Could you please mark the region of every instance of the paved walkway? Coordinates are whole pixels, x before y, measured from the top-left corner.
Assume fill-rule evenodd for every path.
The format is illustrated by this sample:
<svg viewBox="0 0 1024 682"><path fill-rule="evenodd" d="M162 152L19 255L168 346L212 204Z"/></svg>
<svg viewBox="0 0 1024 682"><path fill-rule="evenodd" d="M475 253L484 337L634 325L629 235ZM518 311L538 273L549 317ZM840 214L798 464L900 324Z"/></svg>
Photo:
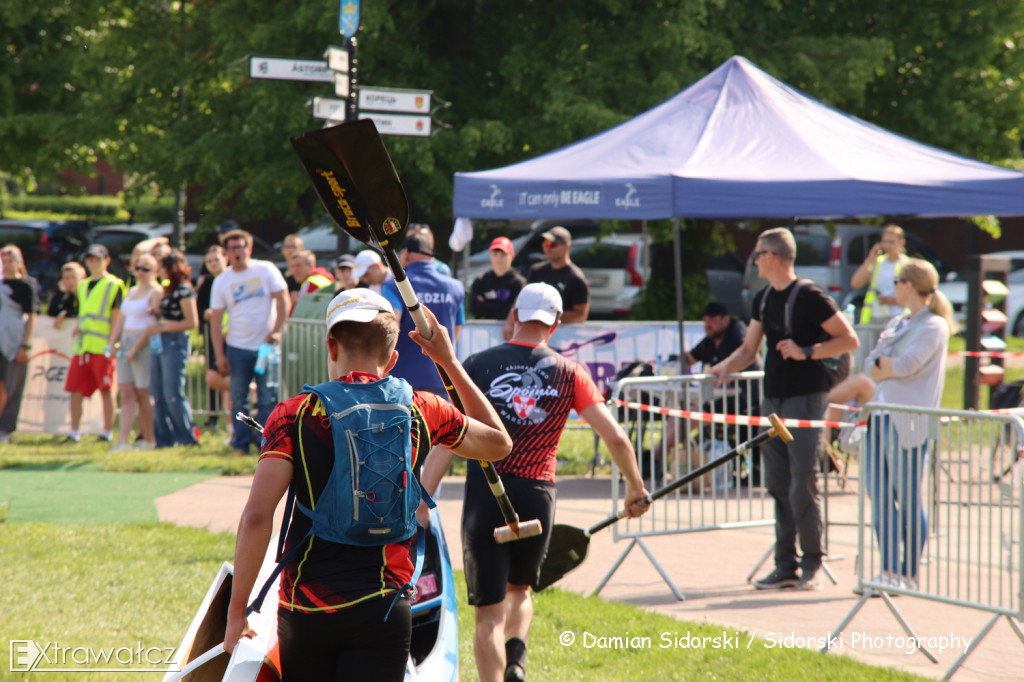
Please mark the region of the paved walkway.
<svg viewBox="0 0 1024 682"><path fill-rule="evenodd" d="M816 649L851 611L859 598L851 593L855 583L856 534L853 527L831 525L829 538L833 560L828 563L839 583L833 586L825 577L821 591L755 591L746 579L774 541L771 526L646 538L644 543L686 598L679 602L639 547L634 548L600 593L602 597L628 603L685 621L714 623L733 633L742 630L783 646L803 646ZM934 665L923 654L885 643L887 638L904 636L902 628L881 599L870 599L834 643L837 654L934 678L942 678L959 657L960 649L938 650L938 643L930 647L940 661ZM161 520L219 531L234 532L252 478L230 477L203 482L157 500ZM952 679L988 681L1024 679L1024 645L1002 618ZM899 597L893 602L919 637L974 638L992 615L917 598ZM585 528L609 515L609 479L564 478L558 484L557 522ZM593 535L587 560L557 586L590 595L628 546L628 541L614 542L611 529ZM462 479L446 479L439 502L454 567L462 569L462 553L458 530L462 504ZM831 520L855 519L856 494L832 490L829 499ZM770 569L770 559L760 574Z"/></svg>

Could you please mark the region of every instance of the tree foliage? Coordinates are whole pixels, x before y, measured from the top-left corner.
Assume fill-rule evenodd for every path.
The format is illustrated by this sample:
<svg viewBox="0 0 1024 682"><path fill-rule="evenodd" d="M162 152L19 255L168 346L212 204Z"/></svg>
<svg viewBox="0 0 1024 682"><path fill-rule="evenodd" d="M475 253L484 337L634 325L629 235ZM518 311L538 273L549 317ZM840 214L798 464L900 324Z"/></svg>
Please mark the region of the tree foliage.
<svg viewBox="0 0 1024 682"><path fill-rule="evenodd" d="M1014 0L969 4L944 0L911 0L897 4L871 0L741 0L519 0L363 0L359 50L359 80L365 85L430 89L452 105L437 116L452 127L428 139L391 137L386 141L409 192L414 219L449 226L453 172L494 167L525 159L607 129L668 98L735 54L742 54L762 68L827 103L911 138L986 160L1019 158L1024 101L1020 93L1022 5ZM151 182L170 192L188 182L211 220L289 213L299 220L298 198L309 187L287 138L319 125L303 106L312 95L333 96L328 84L248 79L247 54L319 59L328 44L339 44L337 0L308 0L286 3L263 0L6 0L0 7L5 68L0 75L0 172L51 177L63 167L85 167L100 153L129 173L140 187Z"/></svg>

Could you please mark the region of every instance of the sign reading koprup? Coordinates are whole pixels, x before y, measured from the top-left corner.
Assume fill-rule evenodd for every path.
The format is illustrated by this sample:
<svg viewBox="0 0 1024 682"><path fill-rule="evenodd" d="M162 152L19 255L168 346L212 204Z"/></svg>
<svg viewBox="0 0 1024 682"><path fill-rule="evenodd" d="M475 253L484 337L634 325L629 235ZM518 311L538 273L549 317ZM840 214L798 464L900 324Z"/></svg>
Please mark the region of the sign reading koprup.
<svg viewBox="0 0 1024 682"><path fill-rule="evenodd" d="M250 61L250 78L265 79L324 82L333 82L335 73L329 69L325 61L251 56Z"/></svg>
<svg viewBox="0 0 1024 682"><path fill-rule="evenodd" d="M431 110L431 103L432 91L424 90L412 90L389 88L381 88L364 86L359 89L358 100L358 109L396 113L429 114Z"/></svg>

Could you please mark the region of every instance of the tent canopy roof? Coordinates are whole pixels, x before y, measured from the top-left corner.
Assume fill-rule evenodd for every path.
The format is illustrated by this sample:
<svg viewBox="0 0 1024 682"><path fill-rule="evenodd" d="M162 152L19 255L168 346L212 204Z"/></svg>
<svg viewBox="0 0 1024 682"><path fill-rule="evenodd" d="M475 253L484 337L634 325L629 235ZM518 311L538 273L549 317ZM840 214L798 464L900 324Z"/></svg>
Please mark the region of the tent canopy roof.
<svg viewBox="0 0 1024 682"><path fill-rule="evenodd" d="M904 138L832 108L769 76L744 58L736 56L667 101L614 128L533 159L497 169L455 175L454 216L474 218L604 218L608 219L822 217L885 215L953 216L978 215L1024 215L1024 174L957 155Z"/></svg>

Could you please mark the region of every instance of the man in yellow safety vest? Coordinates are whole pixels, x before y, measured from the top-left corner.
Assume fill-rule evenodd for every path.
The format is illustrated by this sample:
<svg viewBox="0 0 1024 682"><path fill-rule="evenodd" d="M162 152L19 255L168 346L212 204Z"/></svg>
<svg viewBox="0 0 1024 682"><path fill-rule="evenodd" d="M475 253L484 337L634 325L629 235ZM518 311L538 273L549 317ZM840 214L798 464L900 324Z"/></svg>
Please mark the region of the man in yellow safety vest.
<svg viewBox="0 0 1024 682"><path fill-rule="evenodd" d="M111 258L105 246L94 244L88 248L84 262L91 276L79 282L77 293L79 306L78 326L74 331L73 356L64 387L70 394L70 407L71 429L66 441L76 443L80 440L79 428L81 423L84 399L99 389L103 408L103 429L97 439L110 443L114 416L114 403L111 391L116 360L109 342L111 327L116 316L120 314L120 306L125 293L124 282L106 271Z"/></svg>
<svg viewBox="0 0 1024 682"><path fill-rule="evenodd" d="M884 227L880 241L872 246L866 259L851 277L851 285L855 290L869 284L861 311L859 324L869 324L873 320L878 323L884 323L893 316L902 312L902 307L896 304L894 281L897 277L903 264L908 260L905 250L905 236L902 228L894 224L889 224Z"/></svg>

